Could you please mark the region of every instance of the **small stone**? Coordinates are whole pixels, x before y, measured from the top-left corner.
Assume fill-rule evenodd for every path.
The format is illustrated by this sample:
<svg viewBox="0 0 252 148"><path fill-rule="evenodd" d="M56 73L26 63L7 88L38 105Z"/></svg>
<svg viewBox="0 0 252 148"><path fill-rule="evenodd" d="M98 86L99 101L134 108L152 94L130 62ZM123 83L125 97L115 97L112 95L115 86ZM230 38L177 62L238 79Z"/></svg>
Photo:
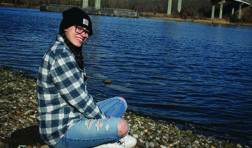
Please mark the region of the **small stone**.
<svg viewBox="0 0 252 148"><path fill-rule="evenodd" d="M242 148L241 144L238 143L236 146L236 148Z"/></svg>
<svg viewBox="0 0 252 148"><path fill-rule="evenodd" d="M154 147L154 143L152 142L151 141L148 145L151 147Z"/></svg>
<svg viewBox="0 0 252 148"><path fill-rule="evenodd" d="M134 136L137 140L138 136L137 134L133 134L133 138Z"/></svg>
<svg viewBox="0 0 252 148"><path fill-rule="evenodd" d="M154 148L159 148L160 146L156 141L154 144Z"/></svg>
<svg viewBox="0 0 252 148"><path fill-rule="evenodd" d="M30 115L30 118L35 119L36 118L36 114L32 115Z"/></svg>

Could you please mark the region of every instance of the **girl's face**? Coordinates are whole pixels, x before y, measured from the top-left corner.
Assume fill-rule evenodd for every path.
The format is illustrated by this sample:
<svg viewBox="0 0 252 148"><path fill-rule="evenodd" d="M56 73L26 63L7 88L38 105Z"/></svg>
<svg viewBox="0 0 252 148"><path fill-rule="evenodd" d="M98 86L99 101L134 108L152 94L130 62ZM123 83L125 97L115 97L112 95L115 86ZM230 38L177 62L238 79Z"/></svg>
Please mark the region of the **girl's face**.
<svg viewBox="0 0 252 148"><path fill-rule="evenodd" d="M63 31L65 31L66 38L74 45L78 47L81 47L82 43L83 43L87 40L89 31L84 27L80 26L71 26Z"/></svg>

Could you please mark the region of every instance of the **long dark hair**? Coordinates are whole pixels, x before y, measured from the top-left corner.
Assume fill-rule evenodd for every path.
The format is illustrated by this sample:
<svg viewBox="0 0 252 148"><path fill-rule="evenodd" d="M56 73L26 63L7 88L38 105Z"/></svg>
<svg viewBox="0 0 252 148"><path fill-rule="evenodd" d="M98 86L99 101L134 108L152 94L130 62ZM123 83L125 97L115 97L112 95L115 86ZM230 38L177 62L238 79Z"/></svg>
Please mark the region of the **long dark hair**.
<svg viewBox="0 0 252 148"><path fill-rule="evenodd" d="M67 38L65 34L65 31L62 29L60 29L60 35L63 37L64 41L69 48L73 53L75 55L75 59L79 67L79 68L83 70L84 68L84 62L82 52L82 46L80 47L78 47L72 44Z"/></svg>

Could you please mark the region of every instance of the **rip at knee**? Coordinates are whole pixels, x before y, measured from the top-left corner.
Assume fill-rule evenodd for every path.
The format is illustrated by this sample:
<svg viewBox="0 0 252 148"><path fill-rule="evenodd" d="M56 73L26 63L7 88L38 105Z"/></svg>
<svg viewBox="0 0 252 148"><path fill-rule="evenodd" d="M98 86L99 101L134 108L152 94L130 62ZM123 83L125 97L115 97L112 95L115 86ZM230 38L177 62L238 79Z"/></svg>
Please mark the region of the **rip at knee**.
<svg viewBox="0 0 252 148"><path fill-rule="evenodd" d="M128 123L124 120L122 119L121 118L118 124L118 134L119 136L123 136L128 133L129 127Z"/></svg>
<svg viewBox="0 0 252 148"><path fill-rule="evenodd" d="M127 101L122 97L118 97L118 99L123 100L125 102Z"/></svg>

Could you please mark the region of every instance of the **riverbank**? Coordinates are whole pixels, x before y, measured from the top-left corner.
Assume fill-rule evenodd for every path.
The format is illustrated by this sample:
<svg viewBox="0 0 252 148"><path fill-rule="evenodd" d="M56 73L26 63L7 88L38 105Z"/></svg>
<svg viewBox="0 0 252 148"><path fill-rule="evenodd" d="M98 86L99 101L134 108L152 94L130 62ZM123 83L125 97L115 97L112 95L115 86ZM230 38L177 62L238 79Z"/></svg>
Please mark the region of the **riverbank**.
<svg viewBox="0 0 252 148"><path fill-rule="evenodd" d="M188 22L203 23L216 24L231 25L235 25L248 26L252 27L252 23L231 23L231 22L224 19L220 19L216 18L213 20L209 19L211 18L201 19L186 19L178 18L167 16L167 14L157 13L153 14L155 13L142 12L141 14L140 12L138 18L142 18L159 19L165 20L178 21L184 21ZM11 3L2 3L4 2L0 3L0 6L5 7L12 7L27 8L40 9L40 6L29 6L23 5L17 6Z"/></svg>
<svg viewBox="0 0 252 148"><path fill-rule="evenodd" d="M0 148L10 148L12 144L16 146L21 145L25 145L26 147L33 148L47 147L41 140L38 135L37 122L36 118L37 116L37 109L36 84L36 78L25 76L25 73L20 71L16 72L11 71L9 68L4 67L0 67L0 85L2 86L0 90L1 95L0 102L0 132ZM155 119L155 120L150 117L127 111L123 117L130 125L131 127L129 134L137 138L137 144L136 148L143 148L147 147L152 148L171 148L190 147L197 148L195 147L208 148L240 148L244 147L249 148L249 146L243 146L240 144L234 143L228 140L222 140L212 136L207 136L198 134L193 131L193 127L183 130L174 125L176 124L170 121L165 122Z"/></svg>
<svg viewBox="0 0 252 148"><path fill-rule="evenodd" d="M168 14L162 14L158 13L160 14L146 13L139 13L139 18L145 18L158 19L174 21L184 21L188 22L203 23L216 24L231 25L235 25L248 26L252 27L252 23L231 23L231 22L224 19L215 18L214 20L211 20L211 18L199 19L184 19L176 17L176 18L168 16L166 15Z"/></svg>

